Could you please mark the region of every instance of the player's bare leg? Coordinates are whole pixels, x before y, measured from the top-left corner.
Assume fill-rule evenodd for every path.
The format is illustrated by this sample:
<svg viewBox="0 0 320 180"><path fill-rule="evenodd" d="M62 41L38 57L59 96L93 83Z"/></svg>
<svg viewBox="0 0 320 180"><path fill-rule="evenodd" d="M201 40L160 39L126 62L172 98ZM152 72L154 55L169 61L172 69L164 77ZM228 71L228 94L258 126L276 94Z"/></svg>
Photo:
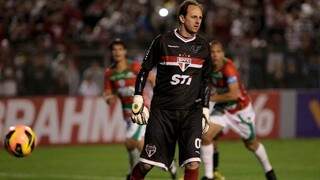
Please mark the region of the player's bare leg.
<svg viewBox="0 0 320 180"><path fill-rule="evenodd" d="M251 140L243 140L244 143L247 149L253 152L263 167L266 177L267 180L275 180L277 179L274 171L268 158L268 156L264 147L262 143L261 143L255 138Z"/></svg>
<svg viewBox="0 0 320 180"><path fill-rule="evenodd" d="M210 122L209 125L209 129L202 137L201 156L204 166L205 176L201 178L203 179L201 180L209 180L214 178L213 169L213 161L214 147L212 141L218 134L223 128L222 126Z"/></svg>
<svg viewBox="0 0 320 180"><path fill-rule="evenodd" d="M138 162L140 154L143 144L143 139L142 141L138 141L132 138L127 138L125 141L125 145L128 152L129 160L129 172L127 176L127 179L129 179L131 172L134 167Z"/></svg>

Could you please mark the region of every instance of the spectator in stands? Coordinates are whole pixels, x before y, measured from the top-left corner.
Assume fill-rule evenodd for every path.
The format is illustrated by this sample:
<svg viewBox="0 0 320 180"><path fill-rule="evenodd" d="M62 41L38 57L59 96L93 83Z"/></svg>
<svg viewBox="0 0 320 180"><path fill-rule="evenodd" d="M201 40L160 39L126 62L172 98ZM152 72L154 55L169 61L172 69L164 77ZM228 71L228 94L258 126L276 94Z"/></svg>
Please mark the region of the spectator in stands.
<svg viewBox="0 0 320 180"><path fill-rule="evenodd" d="M30 64L25 66L23 74L24 79L22 80L25 84L26 91L25 95L48 95L52 93L53 85L54 80L53 82L52 72L49 66L47 58L45 54L41 52L39 52L31 57Z"/></svg>
<svg viewBox="0 0 320 180"><path fill-rule="evenodd" d="M14 75L14 71L12 67L6 67L3 71L3 77L2 81L0 78L0 97L3 96L8 97L12 96L16 96L17 94L17 83Z"/></svg>
<svg viewBox="0 0 320 180"><path fill-rule="evenodd" d="M73 57L74 56L67 56L67 63L68 79L69 95L77 95L79 86L80 84L80 76L78 68Z"/></svg>
<svg viewBox="0 0 320 180"><path fill-rule="evenodd" d="M101 90L103 88L103 84L104 72L103 68L101 67L98 61L94 60L93 60L90 65L84 72L84 76L86 77L91 75L93 80L98 86ZM99 93L100 95L100 92Z"/></svg>
<svg viewBox="0 0 320 180"><path fill-rule="evenodd" d="M81 82L79 90L79 94L83 96L97 96L101 94L101 88L99 88L98 84L94 81L93 76L94 75L89 73L83 78L85 79Z"/></svg>

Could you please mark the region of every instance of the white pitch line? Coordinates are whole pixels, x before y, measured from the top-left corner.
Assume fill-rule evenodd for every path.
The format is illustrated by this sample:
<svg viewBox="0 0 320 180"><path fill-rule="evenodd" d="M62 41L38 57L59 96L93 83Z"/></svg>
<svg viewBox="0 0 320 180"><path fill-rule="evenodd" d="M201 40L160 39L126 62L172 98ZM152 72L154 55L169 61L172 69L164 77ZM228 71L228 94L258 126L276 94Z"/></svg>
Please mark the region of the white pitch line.
<svg viewBox="0 0 320 180"><path fill-rule="evenodd" d="M94 176L76 175L69 174L71 175L65 174L44 174L26 173L10 173L0 172L0 177L5 177L24 178L33 178L42 179L48 177L46 178L62 179L66 179L83 180L88 179L96 180L100 180L104 179L105 180L107 178L111 180L118 180L123 179L119 177L115 177L109 176L110 177Z"/></svg>
<svg viewBox="0 0 320 180"><path fill-rule="evenodd" d="M49 178L56 179L81 180L122 180L126 177L107 176L92 176L84 175L66 174L45 174L27 173L14 173L0 172L0 177L8 177L20 179L28 178L37 179L42 179ZM162 180L167 178L151 178L154 180Z"/></svg>

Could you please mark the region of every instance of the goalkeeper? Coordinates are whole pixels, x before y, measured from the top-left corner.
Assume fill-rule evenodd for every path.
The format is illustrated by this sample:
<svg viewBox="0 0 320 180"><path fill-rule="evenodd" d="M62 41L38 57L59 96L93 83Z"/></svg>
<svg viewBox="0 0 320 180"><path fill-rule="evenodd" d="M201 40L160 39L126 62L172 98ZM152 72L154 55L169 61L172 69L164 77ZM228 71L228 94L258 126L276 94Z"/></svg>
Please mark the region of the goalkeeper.
<svg viewBox="0 0 320 180"><path fill-rule="evenodd" d="M133 115L132 120L139 124L147 124L145 136L145 143L140 157L140 161L134 168L131 176L131 180L137 180L144 179L148 172L155 166L168 170L173 159L177 141L179 146L179 164L184 167L184 180L197 180L199 175L200 153L201 139L202 131L205 131L207 127L205 121L209 115L208 105L210 92L208 86L211 69L211 63L209 51L209 43L197 34L201 24L202 16L202 6L195 1L187 0L182 3L178 12L178 17L180 24L178 28L157 37L153 40L150 47L147 51L140 71L136 80L134 102L132 107ZM153 67L157 68L156 82L153 90L154 94L151 102L150 119L145 118L144 100L142 96L143 91L149 72Z"/></svg>

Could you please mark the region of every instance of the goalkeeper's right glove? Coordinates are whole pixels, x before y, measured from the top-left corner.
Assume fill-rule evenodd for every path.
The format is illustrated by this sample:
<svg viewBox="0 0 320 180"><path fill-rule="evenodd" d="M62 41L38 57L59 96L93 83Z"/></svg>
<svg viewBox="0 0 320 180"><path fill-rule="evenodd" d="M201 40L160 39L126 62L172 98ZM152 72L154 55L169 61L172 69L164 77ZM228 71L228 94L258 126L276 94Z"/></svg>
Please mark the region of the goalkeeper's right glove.
<svg viewBox="0 0 320 180"><path fill-rule="evenodd" d="M133 122L138 124L141 125L147 124L149 117L149 112L148 108L144 106L144 104L143 97L140 95L134 95L132 107L132 114L131 118Z"/></svg>

